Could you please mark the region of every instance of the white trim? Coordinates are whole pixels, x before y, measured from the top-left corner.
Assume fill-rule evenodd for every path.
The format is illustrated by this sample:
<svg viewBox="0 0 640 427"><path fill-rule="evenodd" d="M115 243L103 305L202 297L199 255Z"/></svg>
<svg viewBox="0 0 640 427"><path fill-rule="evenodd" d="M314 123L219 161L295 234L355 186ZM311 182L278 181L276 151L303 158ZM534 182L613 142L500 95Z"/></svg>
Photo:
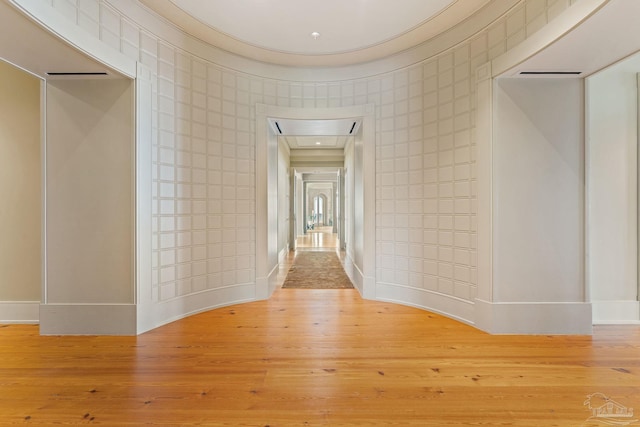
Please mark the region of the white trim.
<svg viewBox="0 0 640 427"><path fill-rule="evenodd" d="M269 290L270 276L275 266L269 265L268 254L268 242L269 238L268 221L268 166L267 162L268 158L268 138L267 133L270 129L267 122L267 107L259 103L256 107L256 114L255 127L256 131L255 156L256 159L255 164L255 216L256 226L255 230L256 272L256 295L258 299L263 299L268 298L270 294Z"/></svg>
<svg viewBox="0 0 640 427"><path fill-rule="evenodd" d="M343 51L344 45L337 49L322 49L316 52L289 52L285 46L281 46L277 49L264 47L242 41L220 31L186 12L169 0L141 0L140 2L173 26L186 30L188 35L227 52L233 52L238 55L280 65L299 67L310 67L317 66L336 67L378 61L382 58L396 55L400 52L416 50L416 41L423 41L419 46L425 45L437 48L450 42L454 44L470 32L476 33L489 22L504 14L509 8L517 4L518 0L454 1L442 10L413 27L394 37L376 42L366 46L351 46Z"/></svg>
<svg viewBox="0 0 640 427"><path fill-rule="evenodd" d="M273 270L277 272L277 266L268 274L264 276L256 277L255 288L255 299L260 300L268 299L271 295L271 286L273 274Z"/></svg>
<svg viewBox="0 0 640 427"><path fill-rule="evenodd" d="M590 303L574 302L508 302L502 303L492 302L476 299L475 304L475 326L491 334L584 334L588 335L592 333L592 307Z"/></svg>
<svg viewBox="0 0 640 427"><path fill-rule="evenodd" d="M477 296L488 301L493 300L493 167L493 80L491 76L491 62L477 68L476 74L476 144L477 226Z"/></svg>
<svg viewBox="0 0 640 427"><path fill-rule="evenodd" d="M138 307L138 312L144 314L139 316L137 320L138 326L137 334L139 334L190 316L215 309L242 303L251 302L256 300L256 286L252 283L247 284L235 285L208 290L165 301L145 304Z"/></svg>
<svg viewBox="0 0 640 427"><path fill-rule="evenodd" d="M118 51L110 47L98 39L90 36L78 26L72 24L63 16L50 6L50 2L23 0L7 0L37 24L79 51L91 58L111 68L127 77L134 78L136 74L136 62Z"/></svg>
<svg viewBox="0 0 640 427"><path fill-rule="evenodd" d="M361 277L356 279L361 285L360 291L365 298L374 298L375 294L375 149L375 105L369 104L347 107L325 108L299 108L281 107L263 104L256 104L256 167L256 277L256 298L268 298L273 288L273 272L277 270L278 265L269 266L269 248L272 243L269 239L273 237L268 229L268 176L268 135L269 127L267 122L268 118L309 120L322 119L363 118L361 129L364 147L363 154L363 187L363 246L364 250Z"/></svg>
<svg viewBox="0 0 640 427"><path fill-rule="evenodd" d="M152 283L152 148L153 141L152 118L152 104L153 82L151 71L142 64L138 63L135 85L135 168L134 172L135 194L134 206L135 210L135 223L134 292L134 301L138 306L137 319L146 319L145 312L152 301L153 294ZM144 324L138 324L137 330L144 329Z"/></svg>
<svg viewBox="0 0 640 427"><path fill-rule="evenodd" d="M40 304L40 335L136 335L136 304Z"/></svg>
<svg viewBox="0 0 640 427"><path fill-rule="evenodd" d="M637 231L636 242L636 254L637 258L636 267L636 299L640 304L640 73L636 73L636 88L637 86L636 95L636 144L636 163L635 167L636 171L636 214L637 225L636 233ZM640 312L638 314L640 317Z"/></svg>
<svg viewBox="0 0 640 427"><path fill-rule="evenodd" d="M592 301L593 311L593 324L640 324L640 301Z"/></svg>
<svg viewBox="0 0 640 427"><path fill-rule="evenodd" d="M610 0L582 0L568 8L553 20L546 24L542 30L536 32L516 46L491 61L492 67L493 77L497 77L540 52L551 45L579 25L596 11Z"/></svg>
<svg viewBox="0 0 640 427"><path fill-rule="evenodd" d="M47 140L46 136L47 116L46 112L47 100L47 88L46 81L40 80L40 111L41 133L40 153L41 169L41 178L40 182L41 188L41 245L40 249L41 255L41 281L40 286L41 290L41 294L40 298L42 303L46 303L48 300L47 276L48 266L47 243L47 182L46 178L47 174Z"/></svg>
<svg viewBox="0 0 640 427"><path fill-rule="evenodd" d="M437 313L442 315L467 324L473 325L474 311L474 306L473 302L452 296L424 289L394 284L380 282L377 284L376 295L378 300L391 302L421 309Z"/></svg>
<svg viewBox="0 0 640 427"><path fill-rule="evenodd" d="M363 298L376 299L376 226L375 222L376 216L376 143L376 126L374 117L375 113L375 104L366 104L363 109L363 121L361 126L363 149L362 157L363 165L362 163L363 210L362 214L363 220L363 252L362 256L363 260L362 270L363 278Z"/></svg>
<svg viewBox="0 0 640 427"><path fill-rule="evenodd" d="M267 278L268 292L268 294L267 298L271 296L275 290L278 284L277 278L280 267L279 263L272 269Z"/></svg>
<svg viewBox="0 0 640 427"><path fill-rule="evenodd" d="M585 301L591 301L591 275L591 253L590 248L591 234L589 230L591 222L590 208L591 204L591 197L590 199L592 177L591 172L591 141L589 116L591 116L590 107L590 88L589 79L585 78L583 83L584 127L584 185L584 225L583 229L584 237L584 256L583 260L584 264L584 295Z"/></svg>
<svg viewBox="0 0 640 427"><path fill-rule="evenodd" d="M287 245L279 252L278 259L278 264L282 264L287 256L287 255L289 251L290 250L288 245Z"/></svg>
<svg viewBox="0 0 640 427"><path fill-rule="evenodd" d="M342 261L344 270L349 278L361 295L363 295L364 283L364 276L362 272L353 261L350 255L345 253L345 257Z"/></svg>
<svg viewBox="0 0 640 427"><path fill-rule="evenodd" d="M0 301L0 324L7 324L21 323L30 324L37 324L39 321L39 313L40 301Z"/></svg>
<svg viewBox="0 0 640 427"><path fill-rule="evenodd" d="M522 0L494 0L463 21L449 29L414 47L384 58L348 65L325 66L324 55L304 57L298 54L289 65L280 65L268 62L268 58L252 56L240 56L212 45L182 30L155 12L144 6L142 2L126 0L107 0L108 4L129 20L136 23L140 28L171 44L176 47L187 51L201 58L232 70L265 78L295 81L335 81L364 78L387 73L410 66L449 50L479 33L504 16ZM347 59L353 54L344 54Z"/></svg>

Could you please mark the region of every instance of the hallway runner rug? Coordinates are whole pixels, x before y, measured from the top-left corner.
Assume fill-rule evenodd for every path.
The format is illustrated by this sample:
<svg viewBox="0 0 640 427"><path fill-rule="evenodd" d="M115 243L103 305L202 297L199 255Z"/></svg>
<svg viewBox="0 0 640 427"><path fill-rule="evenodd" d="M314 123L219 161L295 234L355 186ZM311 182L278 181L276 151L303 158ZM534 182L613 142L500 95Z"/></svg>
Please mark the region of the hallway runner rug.
<svg viewBox="0 0 640 427"><path fill-rule="evenodd" d="M352 289L353 285L343 268L336 252L301 251L297 253L295 257L294 262L289 271L281 288L322 289Z"/></svg>

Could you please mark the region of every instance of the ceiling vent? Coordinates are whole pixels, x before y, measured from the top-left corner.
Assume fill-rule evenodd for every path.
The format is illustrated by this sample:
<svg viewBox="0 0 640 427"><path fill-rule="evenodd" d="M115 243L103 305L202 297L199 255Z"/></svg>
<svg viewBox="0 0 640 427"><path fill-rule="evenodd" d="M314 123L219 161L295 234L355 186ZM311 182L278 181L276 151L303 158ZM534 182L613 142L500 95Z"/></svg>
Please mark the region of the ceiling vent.
<svg viewBox="0 0 640 427"><path fill-rule="evenodd" d="M56 76L54 77L63 76L104 76L108 75L107 72L47 72L46 74L49 76Z"/></svg>
<svg viewBox="0 0 640 427"><path fill-rule="evenodd" d="M522 71L518 74L523 75L575 75L579 75L583 72L575 71Z"/></svg>

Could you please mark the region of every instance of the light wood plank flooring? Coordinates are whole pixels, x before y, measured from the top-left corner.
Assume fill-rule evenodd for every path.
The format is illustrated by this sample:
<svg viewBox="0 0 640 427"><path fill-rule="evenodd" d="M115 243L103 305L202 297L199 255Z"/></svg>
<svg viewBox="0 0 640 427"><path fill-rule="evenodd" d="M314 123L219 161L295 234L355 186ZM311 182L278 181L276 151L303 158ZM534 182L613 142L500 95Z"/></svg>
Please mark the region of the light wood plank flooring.
<svg viewBox="0 0 640 427"><path fill-rule="evenodd" d="M599 392L640 414L640 326L600 326L593 336L493 336L439 315L394 304L362 300L356 290L314 290L278 289L270 300L223 308L186 318L136 337L41 337L35 325L7 325L0 327L0 425L27 424L40 426L65 424L194 426L201 425L248 426L352 426L356 425L477 426L571 426L600 425L584 403L589 394Z"/></svg>
<svg viewBox="0 0 640 427"><path fill-rule="evenodd" d="M299 250L328 250L337 249L339 246L339 240L336 234L332 234L332 227L321 227L320 229L307 232L306 234L298 236L296 239L296 248Z"/></svg>

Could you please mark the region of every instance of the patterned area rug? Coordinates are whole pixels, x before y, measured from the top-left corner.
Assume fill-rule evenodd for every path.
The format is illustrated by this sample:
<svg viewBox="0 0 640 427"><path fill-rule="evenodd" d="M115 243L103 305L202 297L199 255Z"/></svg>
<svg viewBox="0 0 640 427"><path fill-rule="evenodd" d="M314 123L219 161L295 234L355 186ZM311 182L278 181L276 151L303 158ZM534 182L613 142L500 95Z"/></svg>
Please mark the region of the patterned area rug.
<svg viewBox="0 0 640 427"><path fill-rule="evenodd" d="M338 257L335 252L328 252L304 251L297 254L283 284L282 288L324 289L344 289L353 288L353 285L346 274Z"/></svg>

